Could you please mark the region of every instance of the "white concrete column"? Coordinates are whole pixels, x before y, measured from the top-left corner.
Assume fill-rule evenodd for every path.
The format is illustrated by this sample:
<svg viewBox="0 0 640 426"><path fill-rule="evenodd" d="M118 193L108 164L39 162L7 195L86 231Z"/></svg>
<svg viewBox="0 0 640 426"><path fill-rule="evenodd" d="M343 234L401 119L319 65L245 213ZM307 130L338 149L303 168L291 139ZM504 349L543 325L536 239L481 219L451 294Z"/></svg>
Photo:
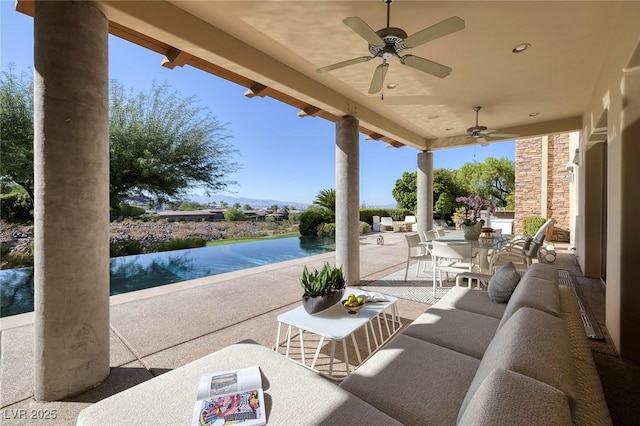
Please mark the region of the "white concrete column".
<svg viewBox="0 0 640 426"><path fill-rule="evenodd" d="M417 155L417 210L416 212L418 233L434 228L433 227L433 153L430 151L423 151Z"/></svg>
<svg viewBox="0 0 640 426"><path fill-rule="evenodd" d="M351 116L346 116L336 123L336 231L336 266L342 266L348 285L358 285L360 280L359 215L359 121Z"/></svg>
<svg viewBox="0 0 640 426"><path fill-rule="evenodd" d="M40 400L56 400L79 393L102 382L109 374L109 188L108 115L108 22L104 15L89 2L35 1L34 6L34 101L35 241L35 399Z"/></svg>

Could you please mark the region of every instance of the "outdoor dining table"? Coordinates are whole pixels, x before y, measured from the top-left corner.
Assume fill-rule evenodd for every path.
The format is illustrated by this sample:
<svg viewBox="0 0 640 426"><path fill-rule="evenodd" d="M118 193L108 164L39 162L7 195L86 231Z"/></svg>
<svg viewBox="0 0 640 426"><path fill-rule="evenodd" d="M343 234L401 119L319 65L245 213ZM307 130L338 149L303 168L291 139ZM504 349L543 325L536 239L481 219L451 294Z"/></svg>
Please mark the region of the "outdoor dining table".
<svg viewBox="0 0 640 426"><path fill-rule="evenodd" d="M489 251L493 249L499 249L506 240L507 242L507 238L502 236L489 239L482 237L477 240L465 240L463 231L452 231L441 237L435 239L435 241L443 242L449 244L471 243L474 253L478 252L478 264L481 273L490 274L489 255ZM422 241L420 245L430 246L432 242L428 241Z"/></svg>

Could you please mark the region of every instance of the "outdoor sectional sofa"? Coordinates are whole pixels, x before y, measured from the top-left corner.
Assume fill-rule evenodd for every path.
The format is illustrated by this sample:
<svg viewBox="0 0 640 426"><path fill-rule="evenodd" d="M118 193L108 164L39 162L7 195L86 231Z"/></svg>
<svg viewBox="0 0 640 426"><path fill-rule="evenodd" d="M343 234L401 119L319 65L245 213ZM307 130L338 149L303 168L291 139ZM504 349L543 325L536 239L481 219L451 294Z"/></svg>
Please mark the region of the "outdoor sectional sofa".
<svg viewBox="0 0 640 426"><path fill-rule="evenodd" d="M259 365L263 378L267 410L267 423L277 425L335 424L374 425L560 425L609 425L611 421L582 322L574 289L557 283L557 271L548 265L536 264L530 267L518 284L507 304L491 303L486 291L456 286L341 383L337 385L265 347L249 342L235 344L101 401L83 410L78 419L78 425L131 424L189 424L200 374Z"/></svg>

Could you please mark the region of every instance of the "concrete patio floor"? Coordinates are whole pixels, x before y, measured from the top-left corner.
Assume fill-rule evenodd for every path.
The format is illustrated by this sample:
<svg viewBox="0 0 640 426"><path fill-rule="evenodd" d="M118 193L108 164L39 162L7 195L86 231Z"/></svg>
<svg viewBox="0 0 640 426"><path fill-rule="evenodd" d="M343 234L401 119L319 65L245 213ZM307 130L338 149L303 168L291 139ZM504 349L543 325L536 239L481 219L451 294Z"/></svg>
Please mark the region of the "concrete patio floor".
<svg viewBox="0 0 640 426"><path fill-rule="evenodd" d="M4 318L1 322L0 421L1 425L52 424L75 424L79 412L88 405L241 340L250 339L268 347L275 346L278 315L299 305L302 292L298 281L304 267L319 268L325 262L335 262L335 253L319 255L125 294L111 297L111 374L104 383L75 397L62 401L46 403L33 400L34 362L34 338L33 313ZM640 370L637 364L621 360L609 344L594 341L594 354L605 390L613 419L637 420L639 411L629 399L636 400ZM361 237L361 285L366 285L404 270L407 252L404 234L384 232L385 245L376 245L377 232ZM576 275L600 324L604 329L604 289L598 281L583 278L570 253L561 251L555 264L558 268L569 269ZM405 327L430 305L399 298L398 307L401 319ZM52 416L56 419L30 419L32 413Z"/></svg>

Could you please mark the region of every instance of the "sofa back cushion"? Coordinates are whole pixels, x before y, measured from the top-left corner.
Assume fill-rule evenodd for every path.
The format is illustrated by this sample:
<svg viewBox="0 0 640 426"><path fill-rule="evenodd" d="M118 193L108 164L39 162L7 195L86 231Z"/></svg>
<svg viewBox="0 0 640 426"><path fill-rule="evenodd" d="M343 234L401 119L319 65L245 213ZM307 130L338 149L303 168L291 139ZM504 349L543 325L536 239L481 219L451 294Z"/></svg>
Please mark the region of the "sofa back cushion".
<svg viewBox="0 0 640 426"><path fill-rule="evenodd" d="M508 263L499 268L491 278L488 284L488 296L490 300L496 303L507 303L521 278L512 262L508 262Z"/></svg>
<svg viewBox="0 0 640 426"><path fill-rule="evenodd" d="M470 401L459 421L458 426L530 425L538 424L547 426L558 425L568 425L572 423L572 417L568 401L565 394L557 389L544 383L524 375L508 370L498 368L491 371L480 385Z"/></svg>
<svg viewBox="0 0 640 426"><path fill-rule="evenodd" d="M529 271L523 276L512 294L508 302L498 330L500 330L515 312L522 307L527 307L536 309L545 312L554 316L559 317L560 313L560 304L557 277L552 279L547 277L541 278L536 275L539 271L536 267L530 275ZM556 270L548 266L546 267L550 268L556 275Z"/></svg>
<svg viewBox="0 0 640 426"><path fill-rule="evenodd" d="M572 414L576 404L577 393L575 382L574 369L568 334L561 319L535 309L523 307L512 316L496 334L487 349L461 407L458 419L462 417L466 408L483 381L494 369L499 368L510 370L527 376L552 386L566 394Z"/></svg>

